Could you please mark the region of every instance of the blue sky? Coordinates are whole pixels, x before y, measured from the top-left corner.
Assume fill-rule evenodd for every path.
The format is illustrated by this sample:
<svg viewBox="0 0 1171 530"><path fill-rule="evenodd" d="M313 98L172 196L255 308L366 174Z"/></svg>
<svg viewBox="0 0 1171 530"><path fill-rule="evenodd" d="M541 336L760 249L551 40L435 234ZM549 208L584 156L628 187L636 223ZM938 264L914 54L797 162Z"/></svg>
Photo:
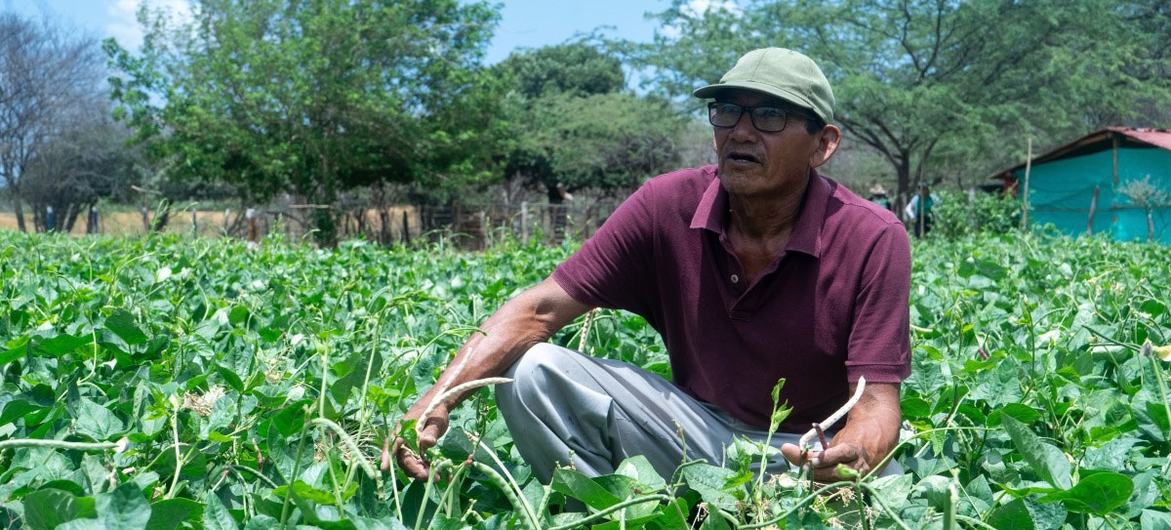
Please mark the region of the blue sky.
<svg viewBox="0 0 1171 530"><path fill-rule="evenodd" d="M578 33L587 33L601 26L609 26L606 35L638 41L650 41L654 32L654 23L644 17L644 13L662 11L670 4L669 0L504 0L501 12L502 16L485 59L491 64L501 60L517 47L536 47L563 42ZM98 38L115 37L124 45L136 47L142 36L133 15L141 0L0 0L0 9L14 10L27 16L37 16L42 13ZM187 0L149 0L151 4L182 12L187 9ZM701 11L711 0L692 0L692 4Z"/></svg>

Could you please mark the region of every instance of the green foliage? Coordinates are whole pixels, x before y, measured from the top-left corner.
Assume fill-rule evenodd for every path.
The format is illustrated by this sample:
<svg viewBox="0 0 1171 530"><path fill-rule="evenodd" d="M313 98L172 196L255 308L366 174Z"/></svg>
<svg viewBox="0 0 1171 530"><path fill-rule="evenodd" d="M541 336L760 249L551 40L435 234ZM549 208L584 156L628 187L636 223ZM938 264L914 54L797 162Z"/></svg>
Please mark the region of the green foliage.
<svg viewBox="0 0 1171 530"><path fill-rule="evenodd" d="M530 185L547 191L552 202L561 202L561 192L589 188L604 190L632 190L648 177L674 168L681 150L679 146L685 125L685 119L664 100L621 92L625 79L619 58L584 42L579 42L513 54L499 66L499 74L515 87L506 105L508 117L514 116L512 139L505 144L506 178L521 178Z"/></svg>
<svg viewBox="0 0 1171 530"><path fill-rule="evenodd" d="M543 279L574 247L545 248L508 241L480 255L443 247L385 249L355 241L329 252L270 239L254 249L230 240L70 238L0 234L0 444L27 438L48 443L126 440L118 449L84 451L59 447L0 447L0 520L8 528L272 528L282 523L321 528L401 528L418 520L427 528L525 528L529 504L541 528L577 527L671 529L692 526L691 514L707 513L703 527L813 528L854 517L863 495L847 504L817 495L795 470L755 481L747 464L770 452L752 443L733 442L726 467L691 461L664 477L639 456L624 460L613 475L594 478L559 469L551 486L540 485L516 455L506 428L489 400L472 399L453 410L451 430L431 457L446 480L427 489L395 469L371 479L357 461L377 462L386 433L435 378L476 324L516 292ZM1171 505L1168 383L1171 366L1138 347L1149 341L1158 349L1171 343L1171 311L1158 287L1171 280L1171 249L1164 246L1045 236L1014 231L930 239L915 245L911 305L914 373L902 386L903 443L894 456L906 473L881 479L869 475L831 487L864 491L875 528L939 526L945 514L965 527L1026 528L1162 528ZM661 343L642 318L604 310L592 324L591 349L651 369L666 361ZM321 416L341 426L360 449L357 453L314 420ZM553 339L560 344L577 344L576 323Z"/></svg>
<svg viewBox="0 0 1171 530"><path fill-rule="evenodd" d="M603 94L621 91L625 88L625 76L620 58L604 52L584 41L565 44L548 46L512 54L497 67L504 73L512 77L518 92L527 99L534 99L548 93L567 93L581 95Z"/></svg>
<svg viewBox="0 0 1171 530"><path fill-rule="evenodd" d="M147 34L141 52L133 55L111 40L104 43L117 75L111 79L113 96L119 103L118 115L125 117L172 179L233 183L250 199L264 200L283 192L296 193L312 203L332 204L340 190L377 182L411 182L436 172L451 181L482 178L491 153L474 147L493 129L482 126L495 113L493 85L477 64L497 15L486 3L455 1L397 1L205 0L196 7L191 24L177 24L145 8L139 13ZM320 240L332 243L334 234L330 215L316 216Z"/></svg>
<svg viewBox="0 0 1171 530"><path fill-rule="evenodd" d="M1099 0L1020 2L983 1L957 2L839 0L835 1L783 0L752 2L742 8L720 2L700 13L686 0L678 0L656 16L662 25L653 43L640 48L635 56L639 63L656 70L655 82L660 92L675 98L686 97L694 88L717 80L744 51L763 46L784 46L802 51L818 62L832 83L837 101L836 120L854 140L870 146L889 163L898 179L897 194L906 194L914 182L957 173L970 180L1023 155L1026 135L1063 138L1084 134L1087 129L1122 121L1144 119L1144 101L1167 99L1171 82L1163 66L1169 29L1167 9L1151 1L1121 3Z"/></svg>
<svg viewBox="0 0 1171 530"><path fill-rule="evenodd" d="M1020 226L1021 210L1019 201L1013 198L989 193L978 192L974 195L944 191L939 191L941 202L933 208L934 219L930 235L954 238L976 235L983 233L995 234L1009 232L1015 230Z"/></svg>

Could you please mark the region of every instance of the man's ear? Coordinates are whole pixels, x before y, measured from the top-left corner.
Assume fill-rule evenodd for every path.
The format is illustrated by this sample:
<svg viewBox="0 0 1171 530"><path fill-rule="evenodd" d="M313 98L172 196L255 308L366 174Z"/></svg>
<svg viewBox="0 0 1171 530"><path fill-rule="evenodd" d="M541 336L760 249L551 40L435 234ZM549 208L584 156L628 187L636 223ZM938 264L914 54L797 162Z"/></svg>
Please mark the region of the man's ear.
<svg viewBox="0 0 1171 530"><path fill-rule="evenodd" d="M839 128L832 124L828 124L817 134L817 144L816 149L812 154L810 158L810 166L816 168L826 163L835 153L840 143L841 137L841 132Z"/></svg>

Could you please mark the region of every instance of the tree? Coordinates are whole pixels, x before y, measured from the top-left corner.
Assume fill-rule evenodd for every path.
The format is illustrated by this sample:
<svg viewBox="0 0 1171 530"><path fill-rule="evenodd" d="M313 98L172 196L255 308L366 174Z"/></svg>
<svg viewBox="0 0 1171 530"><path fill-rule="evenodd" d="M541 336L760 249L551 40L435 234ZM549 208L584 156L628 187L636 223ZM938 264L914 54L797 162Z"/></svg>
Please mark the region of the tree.
<svg viewBox="0 0 1171 530"><path fill-rule="evenodd" d="M1153 214L1156 209L1166 208L1171 205L1171 194L1151 182L1150 175L1146 175L1143 179L1130 180L1118 188L1117 192L1126 197L1137 207L1143 209L1146 217L1148 241L1155 241L1156 233Z"/></svg>
<svg viewBox="0 0 1171 530"><path fill-rule="evenodd" d="M484 154L472 148L464 158L451 144L471 144L478 127L459 119L457 110L481 103L478 63L497 15L486 3L451 0L201 0L193 5L194 21L178 25L157 12L140 11L140 20L147 28L142 52L134 55L108 40L105 46L121 76L111 80L121 110L155 159L172 161L173 178L211 180L236 184L247 201L263 201L288 190L313 204L333 206L340 191L377 182L409 182L425 174L480 174L469 158ZM333 215L328 208L313 209L318 241L328 245L337 240Z"/></svg>
<svg viewBox="0 0 1171 530"><path fill-rule="evenodd" d="M1134 33L1137 22L1125 5L1103 0L1017 2L1009 0L956 1L942 0L831 1L787 0L754 2L742 9L724 4L699 14L681 0L657 16L667 30L658 31L653 45L641 47L636 55L640 64L658 70L654 78L660 91L678 95L715 80L746 50L763 46L783 46L803 51L819 62L833 86L837 100L836 120L853 140L861 141L881 155L896 173L899 195L905 197L915 180L937 180L943 171L971 171L974 163L989 169L1021 155L1020 141L1030 133L1056 139L1102 125L1104 120L1137 115L1139 102L1168 94L1168 79L1150 74L1162 65L1144 41L1116 38Z"/></svg>
<svg viewBox="0 0 1171 530"><path fill-rule="evenodd" d="M23 209L25 176L30 164L42 149L71 128L80 114L100 101L101 95L98 84L102 71L100 57L95 43L83 37L73 37L53 26L47 20L39 24L12 14L0 14L0 174L3 178L4 187L13 205L19 229L27 232Z"/></svg>
<svg viewBox="0 0 1171 530"><path fill-rule="evenodd" d="M130 133L110 120L109 116L103 113L95 113L50 141L40 149L25 169L23 181L23 195L32 207L38 230L52 229L70 232L80 214L87 211L103 198L127 198L130 186L136 182L136 153L125 147ZM53 226L47 226L46 220L49 210L55 213Z"/></svg>
<svg viewBox="0 0 1171 530"><path fill-rule="evenodd" d="M550 203L561 203L566 193L586 188L604 191L627 190L637 187L643 179L674 166L679 156L679 142L686 120L662 98L636 96L622 91L626 81L620 59L587 42L572 42L513 54L498 66L499 75L510 81L513 90L505 104L506 114L523 117L511 123L513 132L503 146L507 155L505 179L520 178L546 192Z"/></svg>

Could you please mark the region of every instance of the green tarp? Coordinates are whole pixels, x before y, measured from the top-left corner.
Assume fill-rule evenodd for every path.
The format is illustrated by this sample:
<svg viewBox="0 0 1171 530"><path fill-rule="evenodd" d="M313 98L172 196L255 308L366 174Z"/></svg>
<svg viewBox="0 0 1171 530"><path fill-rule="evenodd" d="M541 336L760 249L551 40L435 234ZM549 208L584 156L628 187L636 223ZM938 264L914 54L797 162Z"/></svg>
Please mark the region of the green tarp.
<svg viewBox="0 0 1171 530"><path fill-rule="evenodd" d="M1119 240L1146 240L1148 235L1146 210L1137 206L1118 190L1129 182L1149 177L1149 182L1159 189L1171 194L1171 151L1156 147L1119 147L1118 152L1118 185L1114 183L1112 150L1108 149L1094 153L1044 162L1032 166L1029 179L1029 220L1032 225L1052 224L1062 231L1072 235L1085 234L1095 187L1099 190L1096 209L1093 219L1093 234L1106 233ZM1165 243L1171 243L1171 208L1163 207L1152 212L1156 239ZM1024 183L1024 167L1013 171L1018 181Z"/></svg>

